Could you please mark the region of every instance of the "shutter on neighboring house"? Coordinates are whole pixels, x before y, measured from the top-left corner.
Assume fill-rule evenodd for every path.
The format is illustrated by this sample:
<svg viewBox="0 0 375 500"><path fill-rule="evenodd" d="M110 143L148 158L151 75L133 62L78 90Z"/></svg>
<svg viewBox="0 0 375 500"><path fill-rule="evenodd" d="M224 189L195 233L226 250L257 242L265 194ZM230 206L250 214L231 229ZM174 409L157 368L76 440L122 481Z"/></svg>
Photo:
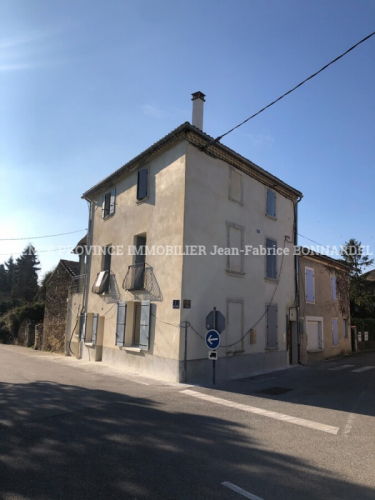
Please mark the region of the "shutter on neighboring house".
<svg viewBox="0 0 375 500"><path fill-rule="evenodd" d="M276 217L276 211L275 200L276 196L274 192L270 190L267 190L267 215L269 215L273 217Z"/></svg>
<svg viewBox="0 0 375 500"><path fill-rule="evenodd" d="M305 268L305 297L307 302L314 302L315 300L314 285L314 271L310 269Z"/></svg>
<svg viewBox="0 0 375 500"><path fill-rule="evenodd" d="M344 334L344 338L347 338L348 336L347 321L345 318L343 321L343 328Z"/></svg>
<svg viewBox="0 0 375 500"><path fill-rule="evenodd" d="M119 302L118 305L117 319L116 336L116 345L119 346L124 346L125 338L126 313L126 302Z"/></svg>
<svg viewBox="0 0 375 500"><path fill-rule="evenodd" d="M332 322L332 341L334 346L337 346L338 344L338 321L337 319L333 319Z"/></svg>
<svg viewBox="0 0 375 500"><path fill-rule="evenodd" d="M105 210L106 204L106 198L105 193L102 197L102 218L105 218L106 214L106 208Z"/></svg>
<svg viewBox="0 0 375 500"><path fill-rule="evenodd" d="M99 316L96 312L93 317L92 332L92 337L91 341L93 345L95 345L97 337L98 323Z"/></svg>
<svg viewBox="0 0 375 500"><path fill-rule="evenodd" d="M150 301L141 301L141 310L140 333L140 343L139 347L143 350L149 350L149 342L150 320Z"/></svg>
<svg viewBox="0 0 375 500"><path fill-rule="evenodd" d="M278 337L277 332L278 328L277 323L277 315L278 309L276 305L269 305L267 312L267 348L278 348Z"/></svg>
<svg viewBox="0 0 375 500"><path fill-rule="evenodd" d="M114 214L115 212L115 204L116 194L116 190L114 187L111 191L110 196L110 209L109 211L110 215Z"/></svg>
<svg viewBox="0 0 375 500"><path fill-rule="evenodd" d="M337 300L336 287L336 278L335 276L331 276L331 297L333 300Z"/></svg>
<svg viewBox="0 0 375 500"><path fill-rule="evenodd" d="M266 277L269 278L275 279L277 278L276 257L276 242L272 240L268 239L266 239L267 254L266 257ZM268 249L272 250L268 256Z"/></svg>
<svg viewBox="0 0 375 500"><path fill-rule="evenodd" d="M137 200L141 200L147 197L148 169L142 169L138 171L138 177L137 196Z"/></svg>
<svg viewBox="0 0 375 500"><path fill-rule="evenodd" d="M80 315L80 340L83 341L85 340L86 334L86 313L84 313Z"/></svg>

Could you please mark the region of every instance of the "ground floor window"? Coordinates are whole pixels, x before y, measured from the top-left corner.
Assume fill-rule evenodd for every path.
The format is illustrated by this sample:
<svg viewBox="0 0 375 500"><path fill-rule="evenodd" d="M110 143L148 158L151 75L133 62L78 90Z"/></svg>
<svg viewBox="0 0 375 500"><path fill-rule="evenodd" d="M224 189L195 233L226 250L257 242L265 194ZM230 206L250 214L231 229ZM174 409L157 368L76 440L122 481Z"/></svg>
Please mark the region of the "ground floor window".
<svg viewBox="0 0 375 500"><path fill-rule="evenodd" d="M307 351L317 351L323 349L323 319L319 317L307 317L306 320L307 347Z"/></svg>

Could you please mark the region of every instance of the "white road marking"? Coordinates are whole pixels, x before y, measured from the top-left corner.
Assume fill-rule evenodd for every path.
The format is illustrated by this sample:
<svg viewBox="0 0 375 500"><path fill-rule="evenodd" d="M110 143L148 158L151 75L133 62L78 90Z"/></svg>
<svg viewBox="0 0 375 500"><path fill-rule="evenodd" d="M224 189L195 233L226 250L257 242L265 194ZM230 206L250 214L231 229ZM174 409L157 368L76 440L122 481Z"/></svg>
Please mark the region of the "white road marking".
<svg viewBox="0 0 375 500"><path fill-rule="evenodd" d="M223 482L222 485L227 487L236 492L249 499L254 500L262 500L261 498L248 492L241 488L229 482Z"/></svg>
<svg viewBox="0 0 375 500"><path fill-rule="evenodd" d="M181 391L181 393L207 401L229 407L232 407L240 410L259 415L301 426L306 427L336 435L337 435L340 428L308 420L290 416L285 414L275 412L256 407L246 405L215 397L191 390L184 390L186 391Z"/></svg>
<svg viewBox="0 0 375 500"><path fill-rule="evenodd" d="M354 420L356 415L353 413L352 412L349 416L346 424L343 431L343 434L347 436L350 433L353 426Z"/></svg>
<svg viewBox="0 0 375 500"><path fill-rule="evenodd" d="M356 365L343 365L333 368L328 369L331 371L337 371L353 367Z"/></svg>
<svg viewBox="0 0 375 500"><path fill-rule="evenodd" d="M375 366L366 366L364 367L359 368L351 371L354 373L358 373L373 369L375 368Z"/></svg>

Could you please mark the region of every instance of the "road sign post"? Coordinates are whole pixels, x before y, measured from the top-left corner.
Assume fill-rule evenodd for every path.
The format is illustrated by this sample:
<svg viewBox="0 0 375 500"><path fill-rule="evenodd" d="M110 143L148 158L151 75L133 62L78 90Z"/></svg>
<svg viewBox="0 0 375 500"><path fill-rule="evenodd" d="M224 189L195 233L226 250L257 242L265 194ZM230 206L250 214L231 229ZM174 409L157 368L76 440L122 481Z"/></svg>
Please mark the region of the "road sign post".
<svg viewBox="0 0 375 500"><path fill-rule="evenodd" d="M215 306L212 311L207 315L206 320L206 326L207 330L206 339L206 345L211 351L208 356L209 359L212 359L213 365L213 383L215 386L216 380L216 364L217 354L216 350L220 345L220 335L225 328L225 318L221 312L216 310Z"/></svg>

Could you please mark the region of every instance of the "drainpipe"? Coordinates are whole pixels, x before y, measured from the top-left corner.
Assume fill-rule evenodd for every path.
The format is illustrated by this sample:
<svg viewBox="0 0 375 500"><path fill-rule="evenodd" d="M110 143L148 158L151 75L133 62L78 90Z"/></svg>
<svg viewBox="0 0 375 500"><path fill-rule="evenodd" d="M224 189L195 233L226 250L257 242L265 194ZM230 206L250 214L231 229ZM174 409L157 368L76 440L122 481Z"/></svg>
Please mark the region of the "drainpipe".
<svg viewBox="0 0 375 500"><path fill-rule="evenodd" d="M299 299L299 259L298 255L295 255L294 258L295 282L295 302L296 310L297 330L298 352L298 363L300 363L300 329L299 312L300 314L299 308L300 304ZM294 203L294 246L297 247L298 241L298 204L302 199L302 195Z"/></svg>
<svg viewBox="0 0 375 500"><path fill-rule="evenodd" d="M92 254L91 249L92 239L91 235L92 229L92 220L94 203L90 200L86 199L89 204L88 232L87 233L87 248L89 249L89 253L86 257L86 262L84 278L82 305L81 314L87 313L87 307L90 279L91 257ZM80 330L78 331L79 339L79 348L78 359L82 359L82 355L84 344L84 340L81 340L80 334L81 334Z"/></svg>

